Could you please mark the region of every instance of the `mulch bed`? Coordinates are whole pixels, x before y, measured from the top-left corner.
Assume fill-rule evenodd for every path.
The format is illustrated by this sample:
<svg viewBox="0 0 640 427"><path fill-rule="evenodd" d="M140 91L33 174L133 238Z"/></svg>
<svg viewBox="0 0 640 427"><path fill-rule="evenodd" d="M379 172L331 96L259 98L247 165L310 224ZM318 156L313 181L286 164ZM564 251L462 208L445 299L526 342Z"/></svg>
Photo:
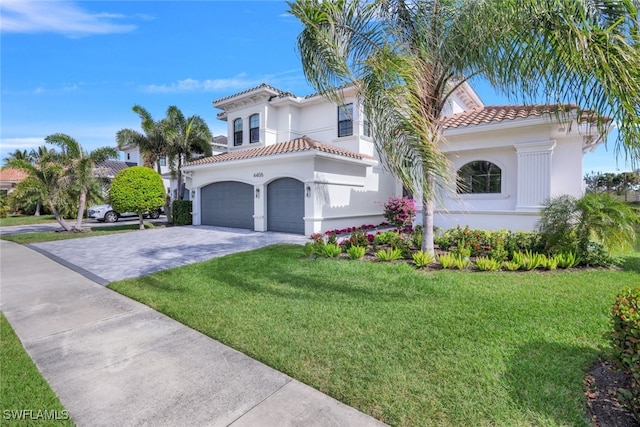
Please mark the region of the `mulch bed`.
<svg viewBox="0 0 640 427"><path fill-rule="evenodd" d="M616 397L617 388L630 388L630 377L623 372L613 369L610 363L601 359L588 371L585 377L585 382L586 394L588 405L588 415L591 421L592 426L599 427L640 427L640 420L636 419L633 414L621 405Z"/></svg>

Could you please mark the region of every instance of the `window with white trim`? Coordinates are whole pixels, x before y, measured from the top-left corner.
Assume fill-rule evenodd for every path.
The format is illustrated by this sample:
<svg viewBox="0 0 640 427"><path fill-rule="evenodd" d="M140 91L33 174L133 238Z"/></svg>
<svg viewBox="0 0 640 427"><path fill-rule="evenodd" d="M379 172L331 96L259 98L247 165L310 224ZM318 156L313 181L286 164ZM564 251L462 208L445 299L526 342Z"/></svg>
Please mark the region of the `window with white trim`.
<svg viewBox="0 0 640 427"><path fill-rule="evenodd" d="M260 134L260 121L259 114L252 114L249 119L250 143L255 143L259 142Z"/></svg>
<svg viewBox="0 0 640 427"><path fill-rule="evenodd" d="M240 118L234 120L233 124L234 130L233 134L234 146L238 146L242 145L243 139L243 120Z"/></svg>
<svg viewBox="0 0 640 427"><path fill-rule="evenodd" d="M344 105L338 107L338 137L350 136L353 135L353 103Z"/></svg>

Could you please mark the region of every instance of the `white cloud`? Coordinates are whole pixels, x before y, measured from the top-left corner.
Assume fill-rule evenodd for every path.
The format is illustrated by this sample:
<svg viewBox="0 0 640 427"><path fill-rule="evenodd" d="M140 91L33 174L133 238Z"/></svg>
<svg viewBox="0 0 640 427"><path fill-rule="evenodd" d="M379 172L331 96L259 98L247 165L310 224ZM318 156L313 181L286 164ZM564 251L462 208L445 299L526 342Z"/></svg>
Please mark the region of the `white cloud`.
<svg viewBox="0 0 640 427"><path fill-rule="evenodd" d="M3 0L0 6L0 25L2 32L23 33L36 33L47 32L63 34L74 37L98 34L125 33L135 30L137 26L130 24L119 24L112 21L124 18L122 14L102 13L92 14L78 7L72 2L54 0L46 1L18 0Z"/></svg>
<svg viewBox="0 0 640 427"><path fill-rule="evenodd" d="M243 73L235 77L224 79L216 79L198 80L190 78L178 81L174 83L157 85L153 84L145 86L143 90L147 92L154 93L199 92L215 92L219 91L245 89L261 84L263 80L247 78Z"/></svg>
<svg viewBox="0 0 640 427"><path fill-rule="evenodd" d="M255 77L248 77L244 72L234 77L228 78L199 80L188 78L172 83L164 84L152 84L143 86L142 90L149 93L176 93L199 92L225 92L231 90L246 90L259 85L265 83L278 87L279 84L295 82L304 82L304 78L301 74L299 70L287 70L276 74L272 74Z"/></svg>

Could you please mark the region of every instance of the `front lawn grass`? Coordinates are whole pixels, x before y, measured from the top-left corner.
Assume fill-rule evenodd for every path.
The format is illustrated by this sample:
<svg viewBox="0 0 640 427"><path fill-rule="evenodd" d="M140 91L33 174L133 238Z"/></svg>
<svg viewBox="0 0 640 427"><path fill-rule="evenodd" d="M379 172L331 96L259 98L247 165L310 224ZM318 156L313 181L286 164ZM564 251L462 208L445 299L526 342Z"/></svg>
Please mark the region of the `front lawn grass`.
<svg viewBox="0 0 640 427"><path fill-rule="evenodd" d="M420 272L405 264L303 259L301 246L279 245L248 252L240 253L139 278L111 283L110 287L342 401L391 425L415 426L420 425L476 426L481 425L586 425L583 374L607 347L608 312L620 288L638 285L638 271L580 270L565 272L491 273L448 271Z"/></svg>
<svg viewBox="0 0 640 427"><path fill-rule="evenodd" d="M49 425L74 426L73 422L69 419L65 419L68 415L58 398L44 379L23 347L4 315L0 312L0 370L1 374L0 389L0 410L2 414L2 425L12 426L37 425Z"/></svg>
<svg viewBox="0 0 640 427"><path fill-rule="evenodd" d="M56 231L38 232L18 234L8 235L0 235L0 239L7 240L21 244L27 244L52 241L98 236L121 233L126 232L139 231L139 223L95 228L90 231L82 232L70 232ZM155 226L152 223L144 222L145 229L153 228Z"/></svg>
<svg viewBox="0 0 640 427"><path fill-rule="evenodd" d="M56 221L55 217L52 215L42 215L38 216L32 215L10 215L5 218L0 218L0 226L9 226L28 225L57 222Z"/></svg>

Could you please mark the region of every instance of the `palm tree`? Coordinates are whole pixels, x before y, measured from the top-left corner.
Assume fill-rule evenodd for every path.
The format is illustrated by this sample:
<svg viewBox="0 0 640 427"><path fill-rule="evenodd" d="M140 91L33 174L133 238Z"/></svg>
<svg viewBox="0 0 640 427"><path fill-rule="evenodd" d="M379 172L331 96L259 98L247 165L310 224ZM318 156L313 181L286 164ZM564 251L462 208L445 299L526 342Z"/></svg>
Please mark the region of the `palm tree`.
<svg viewBox="0 0 640 427"><path fill-rule="evenodd" d="M178 186L178 198L181 199L184 192L185 183L183 182L182 169L183 164L193 159L194 154L199 154L207 156L212 156L211 143L213 139L211 132L206 123L201 117L194 115L186 118L178 107L174 106L170 106L167 111L165 134L169 142L168 154L172 172L176 174Z"/></svg>
<svg viewBox="0 0 640 427"><path fill-rule="evenodd" d="M64 199L67 197L65 185L61 185L66 182L65 176L66 170L62 163L59 153L52 151L47 151L36 164L26 159L8 159L7 165L21 170L29 174L25 181L30 180L33 189L42 197L43 203L46 203L50 210L64 230L68 231L72 231L72 226L65 221L63 216L58 208L58 206L64 203Z"/></svg>
<svg viewBox="0 0 640 427"><path fill-rule="evenodd" d="M29 156L28 158L32 163L37 164L49 154L49 150L47 146L41 145L37 149L33 149L29 152ZM43 197L43 193L42 195L41 191L37 198L37 201L34 216L39 216L41 208Z"/></svg>
<svg viewBox="0 0 640 427"><path fill-rule="evenodd" d="M8 155L4 160L4 165L7 166L10 161L16 159L25 160L29 161L30 159L30 155L28 151L24 150L17 149L13 152L8 154Z"/></svg>
<svg viewBox="0 0 640 427"><path fill-rule="evenodd" d="M128 145L133 145L138 147L143 158L144 165L152 168L156 167L158 173L161 173L161 168L160 159L167 156L168 142L164 133L164 126L163 121L155 121L149 112L139 105L133 105L132 110L139 115L141 122L141 127L144 133L131 129L122 129L116 133L116 141L118 145L118 149L122 149Z"/></svg>
<svg viewBox="0 0 640 427"><path fill-rule="evenodd" d="M117 149L112 147L102 147L90 152L85 151L78 141L66 134L59 133L50 135L45 138L45 142L59 146L62 152L60 157L74 188L78 193L79 199L76 223L75 228L82 231L82 222L88 193L94 186L95 179L93 172L97 163L109 159L115 159L118 155Z"/></svg>
<svg viewBox="0 0 640 427"><path fill-rule="evenodd" d="M423 210L423 250L433 252L433 211L437 182L450 187L448 163L440 147L444 140L440 122L443 109L452 93L463 83L477 76L483 76L498 90L526 102L543 97L547 103L574 103L599 114L592 114L602 132L609 122L601 115L606 114L616 121L620 129L616 150L632 156L640 154L640 112L637 107L640 90L640 54L638 46L638 13L633 0L614 2L603 0L581 0L569 2L562 0L504 0L488 1L454 0L409 1L405 0L375 0L368 2L353 0L297 0L289 4L291 13L301 21L303 29L297 40L305 76L319 92L340 101L340 87L353 86L363 101L365 111L373 127L376 146L385 165L415 194L421 194Z"/></svg>

